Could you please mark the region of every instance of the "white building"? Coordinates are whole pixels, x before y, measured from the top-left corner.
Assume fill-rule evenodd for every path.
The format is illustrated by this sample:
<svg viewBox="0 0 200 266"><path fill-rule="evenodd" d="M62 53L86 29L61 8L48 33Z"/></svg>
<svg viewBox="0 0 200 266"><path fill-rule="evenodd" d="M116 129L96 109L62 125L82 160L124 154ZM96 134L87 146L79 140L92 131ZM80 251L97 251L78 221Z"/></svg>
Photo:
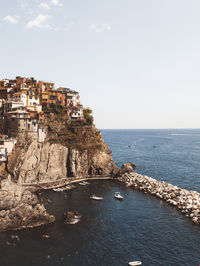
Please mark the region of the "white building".
<svg viewBox="0 0 200 266"><path fill-rule="evenodd" d="M13 149L15 144L16 144L17 140L15 139L7 139L9 138L4 139L0 138L0 162L4 162L7 161L7 155L12 152Z"/></svg>
<svg viewBox="0 0 200 266"><path fill-rule="evenodd" d="M42 128L38 128L38 141L40 142L44 142L45 140L46 134L44 129Z"/></svg>
<svg viewBox="0 0 200 266"><path fill-rule="evenodd" d="M25 107L27 104L27 95L26 94L21 92L18 92L14 94L12 98L12 100L18 102L22 102Z"/></svg>
<svg viewBox="0 0 200 266"><path fill-rule="evenodd" d="M27 96L27 106L35 106L40 104L39 97L40 96L38 96L33 93L28 95Z"/></svg>
<svg viewBox="0 0 200 266"><path fill-rule="evenodd" d="M66 103L68 107L75 107L80 105L80 98L79 93L75 91L70 90L66 92Z"/></svg>
<svg viewBox="0 0 200 266"><path fill-rule="evenodd" d="M11 111L16 108L24 107L24 103L20 101L17 101L10 100L6 101L3 105L4 114L5 113L7 113Z"/></svg>
<svg viewBox="0 0 200 266"><path fill-rule="evenodd" d="M80 120L84 119L83 110L83 106L79 105L81 106L75 107L74 106L71 110L71 119L74 120Z"/></svg>
<svg viewBox="0 0 200 266"><path fill-rule="evenodd" d="M38 113L41 113L42 111L42 105L35 105L33 106L28 106L26 109L30 111L34 111Z"/></svg>

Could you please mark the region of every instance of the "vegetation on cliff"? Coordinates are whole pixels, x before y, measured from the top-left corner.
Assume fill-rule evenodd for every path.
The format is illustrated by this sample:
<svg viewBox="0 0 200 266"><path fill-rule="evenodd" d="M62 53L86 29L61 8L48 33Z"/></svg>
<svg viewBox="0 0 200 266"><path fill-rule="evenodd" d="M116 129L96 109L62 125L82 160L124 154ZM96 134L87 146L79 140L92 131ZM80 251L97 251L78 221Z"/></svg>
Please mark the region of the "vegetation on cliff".
<svg viewBox="0 0 200 266"><path fill-rule="evenodd" d="M84 116L85 120L81 121L69 121L67 111L65 108L61 108L57 105L46 106L45 119L43 123L47 130L47 138L49 142L54 143L59 143L70 148L76 148L80 150L88 150L92 151L99 150L105 150L109 152L107 145L105 145L101 135L100 131L95 128L93 121L92 111L89 107L84 109Z"/></svg>

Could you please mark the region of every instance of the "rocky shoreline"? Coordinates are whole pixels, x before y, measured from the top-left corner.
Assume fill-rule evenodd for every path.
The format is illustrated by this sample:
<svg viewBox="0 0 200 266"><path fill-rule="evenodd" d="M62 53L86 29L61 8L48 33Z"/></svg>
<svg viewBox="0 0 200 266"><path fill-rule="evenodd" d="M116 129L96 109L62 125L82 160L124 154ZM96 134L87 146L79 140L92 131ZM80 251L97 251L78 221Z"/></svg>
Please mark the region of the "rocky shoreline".
<svg viewBox="0 0 200 266"><path fill-rule="evenodd" d="M185 216L192 220L195 224L200 224L200 193L190 190L182 189L178 187L163 181L159 181L145 175L138 174L134 172L123 173L123 175L117 179L127 185L125 186L142 191L163 200L172 205L177 207L178 210Z"/></svg>
<svg viewBox="0 0 200 266"><path fill-rule="evenodd" d="M36 191L39 189L33 188L35 184L24 184L25 186L12 180L10 176L1 181L0 196L0 231L17 230L48 224L55 221L55 217L47 213L45 207L40 202L37 196L30 191ZM102 179L113 179L118 180L126 184L126 186L147 193L160 199L176 207L184 215L190 219L196 224L200 224L200 193L194 191L183 189L163 181L159 181L153 178L133 172L134 167L136 166L131 163L127 163L117 170L115 175L108 177L103 176L89 177L75 177L69 181L70 183L79 182L83 180ZM40 186L40 190L51 189L61 184L56 179L55 182L51 181L50 183L43 183L44 187ZM65 214L66 222L72 224L77 222L77 218L70 213L69 214Z"/></svg>
<svg viewBox="0 0 200 266"><path fill-rule="evenodd" d="M49 215L46 211L44 205L40 204L37 196L29 191L24 189L23 187L18 184L12 182L8 179L1 182L0 199L0 231L17 230L35 227L51 223L55 221L55 217L53 215Z"/></svg>

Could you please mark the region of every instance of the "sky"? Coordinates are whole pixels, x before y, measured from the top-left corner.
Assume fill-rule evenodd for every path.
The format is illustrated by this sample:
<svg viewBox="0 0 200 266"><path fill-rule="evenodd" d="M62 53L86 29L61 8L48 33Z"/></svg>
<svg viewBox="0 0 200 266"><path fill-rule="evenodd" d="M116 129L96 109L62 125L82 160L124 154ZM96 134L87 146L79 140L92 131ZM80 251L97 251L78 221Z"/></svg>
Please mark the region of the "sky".
<svg viewBox="0 0 200 266"><path fill-rule="evenodd" d="M11 0L0 0L0 79L7 78L14 78L18 76L34 77L39 80L55 81L57 87L63 86L79 91L83 106L92 108L96 126L101 129L186 128L200 128L200 0L194 0Z"/></svg>

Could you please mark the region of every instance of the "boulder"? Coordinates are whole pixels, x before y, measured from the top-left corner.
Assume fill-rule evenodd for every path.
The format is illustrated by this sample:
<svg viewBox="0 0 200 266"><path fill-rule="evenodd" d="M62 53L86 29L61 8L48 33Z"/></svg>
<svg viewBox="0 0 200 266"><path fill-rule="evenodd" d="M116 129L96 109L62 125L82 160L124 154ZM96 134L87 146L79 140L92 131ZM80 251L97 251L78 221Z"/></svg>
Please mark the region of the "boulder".
<svg viewBox="0 0 200 266"><path fill-rule="evenodd" d="M128 173L128 174L133 172L133 171L136 167L135 165L130 162L126 162L128 163L124 163L119 170L116 175L118 176L116 177L120 177L125 174Z"/></svg>
<svg viewBox="0 0 200 266"><path fill-rule="evenodd" d="M75 224L79 222L82 216L79 212L75 211L67 211L69 212L65 212L64 215L64 223L67 224Z"/></svg>

